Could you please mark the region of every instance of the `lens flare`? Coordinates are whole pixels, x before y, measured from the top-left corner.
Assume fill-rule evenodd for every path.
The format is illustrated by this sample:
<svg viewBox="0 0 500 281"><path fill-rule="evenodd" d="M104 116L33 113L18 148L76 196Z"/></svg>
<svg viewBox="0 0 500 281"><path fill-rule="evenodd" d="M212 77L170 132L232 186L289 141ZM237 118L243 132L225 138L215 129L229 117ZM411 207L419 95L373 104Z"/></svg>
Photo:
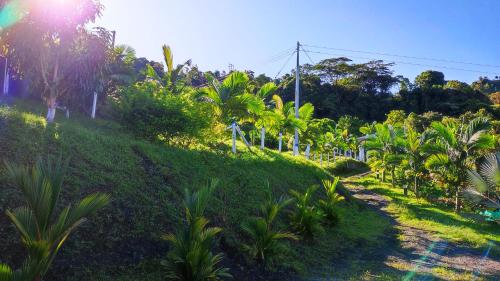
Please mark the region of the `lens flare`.
<svg viewBox="0 0 500 281"><path fill-rule="evenodd" d="M23 18L25 14L24 10L21 5L21 1L19 0L15 0L11 1L2 8L0 12L0 30L2 30L9 27L13 25Z"/></svg>

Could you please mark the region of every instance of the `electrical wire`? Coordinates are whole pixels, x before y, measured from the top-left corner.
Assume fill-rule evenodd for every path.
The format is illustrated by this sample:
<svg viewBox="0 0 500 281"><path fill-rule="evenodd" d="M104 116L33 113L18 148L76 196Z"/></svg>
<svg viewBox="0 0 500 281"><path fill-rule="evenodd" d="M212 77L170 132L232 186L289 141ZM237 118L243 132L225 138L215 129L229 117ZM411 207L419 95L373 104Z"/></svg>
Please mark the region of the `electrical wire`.
<svg viewBox="0 0 500 281"><path fill-rule="evenodd" d="M289 48L276 54L272 56L267 60L262 63L266 64L269 64L274 62L279 61L284 58L289 56L294 50L294 48Z"/></svg>
<svg viewBox="0 0 500 281"><path fill-rule="evenodd" d="M315 65L314 61L313 61L309 55L308 51L305 50L301 44L300 47L302 50L306 55L310 61L312 65Z"/></svg>
<svg viewBox="0 0 500 281"><path fill-rule="evenodd" d="M412 59L421 60L435 61L448 63L461 64L471 65L478 66L494 68L500 68L500 65L486 64L454 60L435 58L425 57L421 57L405 55L393 54L389 53L377 52L357 50L350 49L336 48L323 46L303 44L305 46L310 48L323 49L339 51L343 51L359 53L378 55L395 57Z"/></svg>
<svg viewBox="0 0 500 281"><path fill-rule="evenodd" d="M440 65L431 65L427 64L415 63L405 61L401 61L391 60L391 62L399 64L403 64L428 67L445 69L452 70L471 72L481 74L486 74L497 75L500 73L496 73L485 71L479 70L475 70L459 68L452 67ZM381 59L362 57L354 56L343 54L330 53L307 50L310 53L329 55L333 56L344 57L360 59L371 60L379 60Z"/></svg>
<svg viewBox="0 0 500 281"><path fill-rule="evenodd" d="M277 78L281 73L283 70L288 64L293 56L296 52L295 50L293 53L292 51L292 53L283 65L279 71L274 78L274 79L278 79Z"/></svg>

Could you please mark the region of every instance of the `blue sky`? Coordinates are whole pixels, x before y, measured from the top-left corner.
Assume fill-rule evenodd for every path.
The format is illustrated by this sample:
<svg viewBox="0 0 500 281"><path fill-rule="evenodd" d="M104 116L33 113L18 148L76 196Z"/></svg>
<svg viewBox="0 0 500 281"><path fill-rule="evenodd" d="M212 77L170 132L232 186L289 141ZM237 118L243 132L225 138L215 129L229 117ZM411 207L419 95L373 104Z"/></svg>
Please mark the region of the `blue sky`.
<svg viewBox="0 0 500 281"><path fill-rule="evenodd" d="M484 73L442 69L436 67L396 64L394 71L412 79L419 73L430 68L443 71L448 80L454 79L471 82L482 76L500 75L500 0L421 0L417 1L357 0L217 0L101 0L106 8L98 24L117 32L117 43L130 45L136 49L138 55L161 61L161 45L167 43L173 48L175 64L190 59L203 70L227 70L230 62L239 70L249 69L274 77L286 61L285 56L280 60L269 62L276 54L293 47L297 40L304 44L346 49L460 61L499 66L495 67L429 61L320 49L314 50L328 53L367 58L373 58L472 70ZM332 55L310 53L312 60L316 62ZM288 72L294 67L291 61L284 71ZM302 56L302 62L309 62L308 57ZM367 59L354 59L359 63Z"/></svg>

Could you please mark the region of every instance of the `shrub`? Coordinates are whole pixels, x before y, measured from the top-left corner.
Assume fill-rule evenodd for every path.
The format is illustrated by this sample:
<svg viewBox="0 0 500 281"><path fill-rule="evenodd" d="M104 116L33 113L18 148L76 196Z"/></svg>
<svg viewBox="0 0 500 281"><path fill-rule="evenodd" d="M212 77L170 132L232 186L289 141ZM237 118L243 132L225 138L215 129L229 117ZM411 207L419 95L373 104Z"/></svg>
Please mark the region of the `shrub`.
<svg viewBox="0 0 500 281"><path fill-rule="evenodd" d="M316 235L325 232L321 224L324 214L315 206L310 203L311 198L314 193L318 188L318 186L310 186L303 195L293 189L291 193L296 200L296 210L290 214L290 218L292 227L300 234L307 238L312 238Z"/></svg>
<svg viewBox="0 0 500 281"><path fill-rule="evenodd" d="M153 81L147 81L122 89L118 99L115 103L115 114L123 125L138 136L150 140L164 140L168 142L177 142L185 144L196 138L200 138L204 131L210 126L212 118L211 113L208 106L196 103L184 95L174 95L170 93L158 83Z"/></svg>
<svg viewBox="0 0 500 281"><path fill-rule="evenodd" d="M335 192L340 182L340 177L336 177L332 180L322 180L322 184L326 194L326 199L319 201L321 209L325 215L325 217L331 225L332 225L338 222L337 203L341 200L341 196Z"/></svg>
<svg viewBox="0 0 500 281"><path fill-rule="evenodd" d="M187 189L185 195L185 214L186 220L183 226L174 234L170 233L163 237L172 244L172 249L168 254L165 264L168 273L167 277L172 280L194 281L219 280L223 277L231 277L226 268L218 268L217 265L222 261L222 254L213 254L211 249L217 234L221 233L221 228L215 227L207 227L209 222L203 215L210 198L214 190L217 185L218 181L214 180L209 185L194 193L190 193Z"/></svg>
<svg viewBox="0 0 500 281"><path fill-rule="evenodd" d="M248 253L250 258L259 262L262 263L268 264L280 256L285 249L280 240L289 239L297 240L297 238L294 234L287 232L276 230L273 224L274 221L279 214L281 210L292 202L292 199L287 199L283 196L277 199L273 198L272 194L268 194L268 197L265 203L260 206L260 216L252 219L242 224L242 228L248 237L249 239L249 243L243 245L244 250Z"/></svg>
<svg viewBox="0 0 500 281"><path fill-rule="evenodd" d="M369 167L366 163L349 158L345 159L342 159L335 162L332 166L332 167L327 168L332 174L342 176L350 176L352 175L364 173L370 171Z"/></svg>

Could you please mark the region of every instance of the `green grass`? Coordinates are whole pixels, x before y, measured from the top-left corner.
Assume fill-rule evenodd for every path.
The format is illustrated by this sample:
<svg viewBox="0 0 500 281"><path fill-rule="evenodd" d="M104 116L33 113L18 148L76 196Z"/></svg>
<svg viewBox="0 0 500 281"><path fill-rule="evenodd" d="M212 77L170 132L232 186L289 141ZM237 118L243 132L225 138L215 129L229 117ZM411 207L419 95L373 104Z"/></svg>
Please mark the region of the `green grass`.
<svg viewBox="0 0 500 281"><path fill-rule="evenodd" d="M424 199L418 199L413 196L404 196L402 188L392 188L390 184L382 183L372 176L367 176L356 181L358 183L375 192L383 195L391 201L387 210L396 215L398 223L405 225L428 231L436 236L447 240L477 248L483 248L487 246L488 241L493 241L496 246L493 250L500 253L500 226L480 221L469 214L463 213L459 214L454 212L451 207L428 201Z"/></svg>
<svg viewBox="0 0 500 281"><path fill-rule="evenodd" d="M61 154L71 159L69 173L66 179L61 205L65 205L92 192L105 192L112 195L112 203L82 226L67 242L56 260L47 280L162 280L163 272L160 264L168 249L168 244L159 238L165 233L172 231L182 218L182 198L184 189L197 188L216 176L222 182L206 214L212 223L224 229L217 249L225 253L224 265L243 273L253 268L241 258L240 244L242 237L240 227L242 221L256 213L256 209L263 199L268 182L276 195L287 194L291 188L301 191L331 175L317 164L300 157L293 157L286 153L281 154L268 150L248 149L239 143L237 156L230 153L229 141L208 147L201 144L185 149L158 143L151 143L134 137L113 121L95 120L74 113L69 121L59 114L54 124L47 125L43 118L45 109L32 103L18 100L12 108L0 107L0 154L3 161L28 164L34 162L38 156ZM374 212L343 201L339 206L340 222L338 226L331 228L316 243L291 242L282 264L287 271L295 271L304 276L315 275L325 267L331 267L332 260L360 249L360 253L380 246L389 226L385 219ZM8 184L0 166L0 261L16 266L20 264L24 255L16 233L4 214L6 210L23 205L19 191ZM277 223L282 229L289 225L284 214ZM355 270L364 271L365 267L356 267Z"/></svg>

